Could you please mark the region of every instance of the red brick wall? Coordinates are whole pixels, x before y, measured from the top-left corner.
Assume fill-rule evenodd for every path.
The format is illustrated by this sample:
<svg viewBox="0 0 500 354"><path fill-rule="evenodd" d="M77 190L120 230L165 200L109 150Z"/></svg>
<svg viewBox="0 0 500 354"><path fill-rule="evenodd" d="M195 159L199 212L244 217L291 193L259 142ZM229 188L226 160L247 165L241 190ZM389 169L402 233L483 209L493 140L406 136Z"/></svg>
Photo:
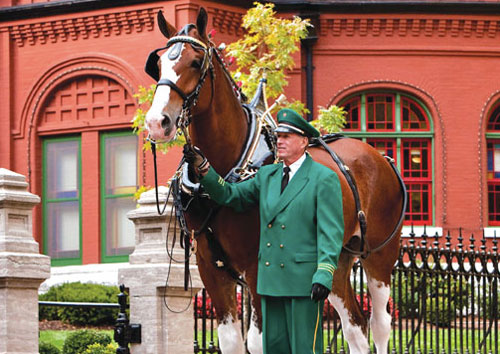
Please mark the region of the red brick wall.
<svg viewBox="0 0 500 354"><path fill-rule="evenodd" d="M497 16L482 15L381 13L363 14L325 12L320 14L319 38L313 48L314 80L314 104L326 106L358 91L373 89L393 89L409 93L425 104L432 115L434 127L434 141L435 225L452 230L462 227L467 231L479 232L487 223L486 166L484 137L486 113L498 98L500 70L500 27ZM40 124L40 114L59 83L76 76L86 74L105 76L117 81L131 96L140 84L148 86L154 82L142 71L148 52L166 42L155 26L157 10L163 9L167 20L179 28L188 22L194 22L199 6L205 6L209 14L209 27L217 30L215 43L231 42L243 33L239 26L244 9L219 2L178 0L151 2L85 12L0 22L0 98L0 166L28 175L32 192L41 195L41 137L82 131L82 169L92 171L99 171L98 134L101 129L122 129L129 126L131 117L127 115L107 122L98 122L87 119L51 126ZM99 223L91 222L99 217L99 193L98 178L94 175L83 175L83 263L100 262ZM290 84L286 91L287 97L306 100L304 58L297 53L295 69L289 72ZM160 182L165 183L172 175L181 156L180 149L172 149L169 155L159 155ZM153 167L150 152L140 155L141 184L153 186ZM41 209L37 207L34 214L35 236L41 241ZM0 6L36 3L36 1L4 1ZM283 16L294 15L288 10Z"/></svg>

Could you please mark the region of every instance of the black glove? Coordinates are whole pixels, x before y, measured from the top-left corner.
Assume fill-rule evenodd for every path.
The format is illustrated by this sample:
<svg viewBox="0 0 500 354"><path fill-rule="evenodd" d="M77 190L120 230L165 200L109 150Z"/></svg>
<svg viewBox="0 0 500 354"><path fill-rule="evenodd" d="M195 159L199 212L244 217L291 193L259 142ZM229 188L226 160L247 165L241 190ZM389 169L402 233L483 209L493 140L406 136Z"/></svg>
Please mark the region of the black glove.
<svg viewBox="0 0 500 354"><path fill-rule="evenodd" d="M203 168L207 166L208 162L206 158L203 154L200 149L195 146L185 144L183 148L183 152L184 156L186 162L194 167L199 171L205 169Z"/></svg>
<svg viewBox="0 0 500 354"><path fill-rule="evenodd" d="M312 287L311 295L311 299L315 301L324 301L328 296L330 292L330 290L326 287L321 284L317 283L314 283Z"/></svg>

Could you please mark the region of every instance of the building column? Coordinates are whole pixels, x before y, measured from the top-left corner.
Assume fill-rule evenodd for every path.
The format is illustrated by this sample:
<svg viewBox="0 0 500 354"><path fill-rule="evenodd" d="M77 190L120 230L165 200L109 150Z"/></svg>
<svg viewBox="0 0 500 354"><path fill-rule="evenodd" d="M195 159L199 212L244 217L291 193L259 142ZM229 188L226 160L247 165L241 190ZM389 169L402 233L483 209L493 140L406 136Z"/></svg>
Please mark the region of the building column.
<svg viewBox="0 0 500 354"><path fill-rule="evenodd" d="M82 259L82 264L89 264L100 263L101 259L101 228L99 223L101 210L100 205L101 198L100 193L100 183L106 183L101 181L99 157L99 131L92 131L88 132L83 132L81 138L81 151L86 153L81 153L81 170L86 172L82 174L82 191L81 198L82 206L81 210L82 214L82 235L84 235L84 241L81 245Z"/></svg>
<svg viewBox="0 0 500 354"><path fill-rule="evenodd" d="M172 237L172 230L168 230L168 222L172 205L169 203L163 215L158 214L156 206L155 192L152 190L142 194L138 202L139 208L128 213L128 217L134 222L136 233L136 244L134 252L129 256L130 264L127 268L118 269L118 282L125 285L129 289L130 301L130 323L142 324L142 344L131 344L131 353L136 354L146 353L151 354L191 354L193 350L193 334L194 322L192 298L203 286L195 263L195 256L191 256L190 271L191 281L189 290L184 292L184 263L171 262L166 250L172 244L166 245L167 235L170 244ZM180 248L177 241L173 253L176 260L184 259L184 250ZM166 187L159 187L159 194L160 203L162 206L168 196Z"/></svg>
<svg viewBox="0 0 500 354"><path fill-rule="evenodd" d="M0 353L31 353L38 353L38 289L41 283L50 276L50 257L39 254L38 243L34 240L32 232L32 208L41 201L39 197L27 191L28 185L24 176L0 167Z"/></svg>

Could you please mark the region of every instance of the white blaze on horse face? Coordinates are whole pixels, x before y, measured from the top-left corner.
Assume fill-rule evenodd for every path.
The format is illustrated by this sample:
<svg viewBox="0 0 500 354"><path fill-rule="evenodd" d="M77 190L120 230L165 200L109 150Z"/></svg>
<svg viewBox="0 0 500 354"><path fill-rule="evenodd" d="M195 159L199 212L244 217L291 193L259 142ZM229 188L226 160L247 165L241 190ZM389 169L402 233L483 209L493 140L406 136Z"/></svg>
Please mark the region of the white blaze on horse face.
<svg viewBox="0 0 500 354"><path fill-rule="evenodd" d="M222 354L245 354L245 349L243 339L240 330L241 326L238 320L235 321L230 313L218 326L218 332L219 344Z"/></svg>
<svg viewBox="0 0 500 354"><path fill-rule="evenodd" d="M361 327L353 323L350 312L345 306L344 301L339 297L332 293L328 297L329 302L333 305L340 317L341 318L342 330L347 341L349 346L349 352L352 354L366 354L370 352L368 341Z"/></svg>
<svg viewBox="0 0 500 354"><path fill-rule="evenodd" d="M150 108L146 115L146 127L151 138L157 141L169 141L174 138L176 131L176 119L180 114L182 110L182 99L180 104L171 104L170 97L171 94L177 95L177 93L173 92L169 86L165 85L156 86L157 88ZM160 57L161 73L161 79L168 79L176 84L179 79L179 75L175 72L174 67L182 58L182 47L181 54L174 60L168 60L168 51Z"/></svg>

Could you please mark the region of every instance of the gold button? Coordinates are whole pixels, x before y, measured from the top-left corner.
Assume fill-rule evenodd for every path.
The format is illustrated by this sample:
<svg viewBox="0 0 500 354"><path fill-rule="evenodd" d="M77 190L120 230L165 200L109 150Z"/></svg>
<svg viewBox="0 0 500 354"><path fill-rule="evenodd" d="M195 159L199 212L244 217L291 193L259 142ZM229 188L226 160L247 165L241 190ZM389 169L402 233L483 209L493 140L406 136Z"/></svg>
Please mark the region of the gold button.
<svg viewBox="0 0 500 354"><path fill-rule="evenodd" d="M280 248L284 248L284 245L282 244L280 244Z"/></svg>
<svg viewBox="0 0 500 354"><path fill-rule="evenodd" d="M266 262L265 265L268 266L271 264L268 262Z"/></svg>
<svg viewBox="0 0 500 354"><path fill-rule="evenodd" d="M268 224L268 228L272 228L272 224Z"/></svg>
<svg viewBox="0 0 500 354"><path fill-rule="evenodd" d="M268 242L267 245L267 247L270 247L271 245L272 244Z"/></svg>
<svg viewBox="0 0 500 354"><path fill-rule="evenodd" d="M280 265L281 268L284 268L284 264L282 262Z"/></svg>
<svg viewBox="0 0 500 354"><path fill-rule="evenodd" d="M284 229L285 229L285 225L281 225L281 228Z"/></svg>

